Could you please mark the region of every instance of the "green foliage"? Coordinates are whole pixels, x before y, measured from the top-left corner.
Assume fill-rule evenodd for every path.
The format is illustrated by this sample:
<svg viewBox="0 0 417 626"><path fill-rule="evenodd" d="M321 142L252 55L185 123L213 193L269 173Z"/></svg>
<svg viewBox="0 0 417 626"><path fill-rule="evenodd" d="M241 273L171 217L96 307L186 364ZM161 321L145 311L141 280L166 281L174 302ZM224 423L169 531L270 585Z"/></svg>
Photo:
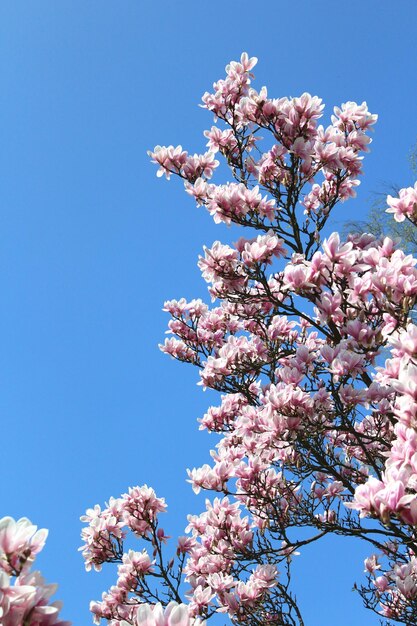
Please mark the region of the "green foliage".
<svg viewBox="0 0 417 626"><path fill-rule="evenodd" d="M366 219L359 221L348 221L344 226L344 234L369 232L379 237L388 236L399 241L400 247L409 253L417 255L417 231L414 225L410 221L396 222L391 215L385 212L387 207L386 196L390 194L397 197L400 188L396 186L389 186L386 193L378 193L375 198L372 204ZM409 154L409 163L414 179L417 179L417 142Z"/></svg>

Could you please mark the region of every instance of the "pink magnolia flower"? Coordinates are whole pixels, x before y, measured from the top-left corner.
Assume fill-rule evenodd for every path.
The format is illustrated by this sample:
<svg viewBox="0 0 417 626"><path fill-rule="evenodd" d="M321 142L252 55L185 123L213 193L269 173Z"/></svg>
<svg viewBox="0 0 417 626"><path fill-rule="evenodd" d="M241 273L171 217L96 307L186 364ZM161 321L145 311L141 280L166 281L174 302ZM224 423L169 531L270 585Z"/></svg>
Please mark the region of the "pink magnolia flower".
<svg viewBox="0 0 417 626"><path fill-rule="evenodd" d="M16 521L10 517L3 517L0 521L0 568L12 575L18 575L24 568L28 568L34 560L36 555L43 549L48 533L46 529L37 530L37 527L30 522L27 518L22 518Z"/></svg>
<svg viewBox="0 0 417 626"><path fill-rule="evenodd" d="M398 222L402 222L407 218L414 220L417 215L417 181L413 187L404 188L400 190L398 199L388 194L387 201L389 207L386 213L393 213L394 219Z"/></svg>
<svg viewBox="0 0 417 626"><path fill-rule="evenodd" d="M174 602L170 602L164 609L161 603L153 605L145 603L140 605L135 615L134 626L204 626L206 623L194 618L190 616L187 605ZM127 621L121 621L120 626L131 626Z"/></svg>

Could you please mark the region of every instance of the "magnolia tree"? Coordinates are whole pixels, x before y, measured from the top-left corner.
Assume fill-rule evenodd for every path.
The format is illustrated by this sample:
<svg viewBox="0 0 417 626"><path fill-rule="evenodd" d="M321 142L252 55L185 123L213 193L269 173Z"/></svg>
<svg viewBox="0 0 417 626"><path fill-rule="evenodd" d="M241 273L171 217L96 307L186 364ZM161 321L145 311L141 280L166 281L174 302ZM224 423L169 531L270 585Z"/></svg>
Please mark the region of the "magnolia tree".
<svg viewBox="0 0 417 626"><path fill-rule="evenodd" d="M213 92L203 95L204 107L214 113L216 125L206 132L208 152L191 156L180 147L156 147L151 154L160 175L181 177L187 193L208 210L215 222L249 227L248 236L229 246L216 241L198 261L211 297L211 306L199 300L165 302L171 336L161 348L164 353L198 367L201 385L221 392L220 406L210 407L200 422L200 428L219 434L211 462L188 472L193 489L212 492L202 513L189 516L185 535L172 545L159 522L167 504L149 486L135 487L102 508L97 505L83 516L83 554L87 569L100 569L104 563L118 563L116 584L90 607L96 624L105 619L112 626L191 626L220 612L237 625L304 625L291 584L292 557L308 544L332 533L369 543L364 576L357 586L366 607L388 619L417 625L417 329L409 316L417 298L416 260L397 249L393 241L366 234L341 242L336 232L322 241L322 232L335 205L354 196L375 118L364 104L347 103L335 108L328 127L318 125L324 108L319 98L304 94L298 98L268 98L266 87L257 92L250 85L256 60L243 53L240 61L227 65L225 78L214 84ZM417 224L417 187L402 190L398 198L388 197L389 212L398 220ZM232 180L222 185L209 182L219 164L221 156L230 168ZM138 550L125 550L124 541L129 534L139 539Z"/></svg>

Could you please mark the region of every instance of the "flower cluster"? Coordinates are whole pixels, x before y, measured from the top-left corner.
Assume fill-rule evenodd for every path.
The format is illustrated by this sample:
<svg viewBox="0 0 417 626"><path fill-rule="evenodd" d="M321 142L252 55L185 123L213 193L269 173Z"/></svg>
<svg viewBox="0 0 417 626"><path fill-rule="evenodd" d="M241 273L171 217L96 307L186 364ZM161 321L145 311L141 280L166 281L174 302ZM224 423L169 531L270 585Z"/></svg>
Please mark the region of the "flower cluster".
<svg viewBox="0 0 417 626"><path fill-rule="evenodd" d="M186 190L199 204L207 207L215 222L235 223L251 225L267 230L272 227L280 234L288 233L286 213L295 194L304 209L305 218L304 227L305 233L312 237L335 204L354 195L362 169L362 152L367 151L371 140L368 133L378 117L368 112L366 103L348 102L334 108L330 126L324 127L317 122L322 117L324 106L318 97L305 93L295 98L269 98L265 86L258 92L250 86L257 60L243 53L239 62L232 62L226 68L226 79L215 82L213 93L206 92L203 97L204 107L213 112L217 121L226 125L224 129L214 126L205 132L210 152L191 157L179 146L175 148L158 146L149 154L159 166L158 176L176 174L184 179ZM213 156L217 152L224 156L237 181L222 185L208 184L208 180L219 163ZM261 151L262 142L257 133L259 129L270 135L273 145ZM259 157L255 158L253 149L256 144ZM324 179L319 184L316 180L319 175Z"/></svg>
<svg viewBox="0 0 417 626"><path fill-rule="evenodd" d="M108 592L104 593L101 602L91 602L90 609L94 616L95 623L99 624L101 619L108 619L114 626L119 625L119 619L128 620L131 624L136 618L137 610L144 601L148 588L144 580L147 575L152 575L155 568L155 557L161 545L167 539L162 528L158 527L158 515L167 510L164 498L158 498L152 488L145 486L131 488L118 499L112 498L103 510L99 505L87 510L81 520L87 524L82 530L81 536L85 543L80 549L84 557L86 570L95 569L99 571L105 562L119 563L117 583ZM129 530L136 538L145 540L152 546L152 558L146 549L139 551L129 550L124 553L124 540ZM131 597L139 596L142 601L132 601Z"/></svg>
<svg viewBox="0 0 417 626"><path fill-rule="evenodd" d="M129 491L118 499L111 498L107 506L102 511L99 505L87 510L85 515L80 519L88 524L82 531L82 538L85 543L80 549L84 558L86 569L90 570L93 566L98 572L101 568L102 563L110 561L118 561L123 553L122 549L126 526L139 537L151 534L155 526L158 514L165 511L166 507L164 499L156 497L154 490L146 485L140 487L129 488Z"/></svg>
<svg viewBox="0 0 417 626"><path fill-rule="evenodd" d="M50 602L51 596L55 593L57 586L53 584L47 584L38 571L31 571L31 567L37 554L43 549L48 532L44 529L39 530L26 518L22 518L17 521L10 517L5 517L0 520L0 623L5 626L70 626L70 622L61 621L59 614L61 603L57 602Z"/></svg>

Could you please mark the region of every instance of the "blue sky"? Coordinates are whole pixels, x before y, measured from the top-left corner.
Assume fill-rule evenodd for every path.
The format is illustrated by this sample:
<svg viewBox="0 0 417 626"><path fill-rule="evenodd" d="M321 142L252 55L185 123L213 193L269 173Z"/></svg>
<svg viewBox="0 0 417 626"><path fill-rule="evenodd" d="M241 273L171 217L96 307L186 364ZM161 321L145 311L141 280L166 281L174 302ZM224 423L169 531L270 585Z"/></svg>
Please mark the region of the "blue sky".
<svg viewBox="0 0 417 626"><path fill-rule="evenodd" d="M196 372L161 355L156 345L163 340L167 319L161 307L165 298L206 296L196 262L204 244L231 237L226 227L215 227L207 213L195 208L178 183L159 181L145 151L157 144L181 144L192 152L204 149L203 130L212 126L212 117L197 106L204 91L224 74L224 65L245 50L259 58L256 86L266 85L274 97L299 95L306 90L323 98L329 116L333 106L348 100L367 101L372 112L380 114L358 199L339 208L332 221L335 229L347 218L365 216L372 192L383 190L385 183L412 184L406 156L417 140L416 54L417 4L412 0L395 2L300 0L296 3L265 0L258 7L246 0L219 3L86 0L3 0L0 5L1 139L0 275L1 295L0 407L2 424L0 515L27 516L36 524L50 529L50 538L38 563L48 580L60 583L58 597L64 601L63 616L77 624L91 623L87 605L114 581L115 572L86 575L78 552L81 515L87 507L123 493L131 485L149 483L168 501L170 512L164 525L169 534L182 534L187 513L202 510L186 481L185 469L206 463L213 440L198 431L196 420L216 398L196 386ZM297 591L309 626L346 626L355 622L378 623L378 619L362 610L360 599L350 592L354 580L361 577L366 549L334 539L312 547L300 556L296 565Z"/></svg>

